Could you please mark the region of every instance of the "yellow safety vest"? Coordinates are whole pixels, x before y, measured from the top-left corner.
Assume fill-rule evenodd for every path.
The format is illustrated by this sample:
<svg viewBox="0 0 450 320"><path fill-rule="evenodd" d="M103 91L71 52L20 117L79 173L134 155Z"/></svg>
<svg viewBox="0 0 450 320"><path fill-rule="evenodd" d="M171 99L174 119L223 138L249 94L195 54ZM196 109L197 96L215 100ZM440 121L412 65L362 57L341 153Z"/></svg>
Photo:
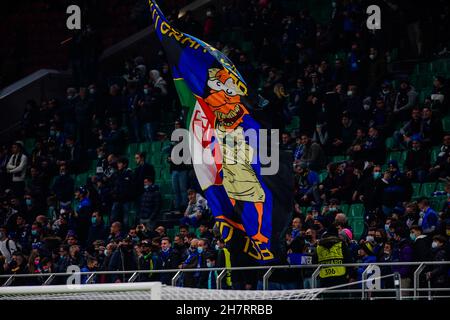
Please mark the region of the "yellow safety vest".
<svg viewBox="0 0 450 320"><path fill-rule="evenodd" d="M230 253L227 248L223 248L223 250L225 258L225 267L227 268L231 268L231 262ZM231 275L231 271L227 271L225 277L227 286L231 287L232 285Z"/></svg>
<svg viewBox="0 0 450 320"><path fill-rule="evenodd" d="M344 259L343 255L342 246L342 242L338 242L328 249L320 245L317 248L318 264L342 264ZM334 266L330 267L325 267L321 268L319 276L321 278L336 277L345 275L346 271L346 267L342 266Z"/></svg>

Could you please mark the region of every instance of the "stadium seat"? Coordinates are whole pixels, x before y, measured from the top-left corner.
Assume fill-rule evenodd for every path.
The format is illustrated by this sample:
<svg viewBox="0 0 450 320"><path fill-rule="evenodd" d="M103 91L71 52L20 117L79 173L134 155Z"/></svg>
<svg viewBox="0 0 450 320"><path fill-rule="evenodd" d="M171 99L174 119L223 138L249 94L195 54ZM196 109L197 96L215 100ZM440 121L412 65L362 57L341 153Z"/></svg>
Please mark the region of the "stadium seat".
<svg viewBox="0 0 450 320"><path fill-rule="evenodd" d="M437 212L441 211L446 203L448 198L444 195L445 196L439 196L430 198L430 207L437 211Z"/></svg>
<svg viewBox="0 0 450 320"><path fill-rule="evenodd" d="M35 146L36 139L32 138L29 138L24 141L24 147L26 151L27 151L30 155L33 150Z"/></svg>
<svg viewBox="0 0 450 320"><path fill-rule="evenodd" d="M300 118L298 116L294 116L291 121L286 127L286 130L289 132L291 132L296 129L300 128Z"/></svg>
<svg viewBox="0 0 450 320"><path fill-rule="evenodd" d="M444 182L439 182L436 185L436 187L435 191L444 191L445 189L446 183Z"/></svg>
<svg viewBox="0 0 450 320"><path fill-rule="evenodd" d="M127 145L126 151L125 151L128 158L130 159L134 159L134 155L139 151L139 144L135 143L134 143Z"/></svg>
<svg viewBox="0 0 450 320"><path fill-rule="evenodd" d="M346 214L350 217L355 218L364 218L365 212L365 208L363 204L353 204L349 207L348 214Z"/></svg>
<svg viewBox="0 0 450 320"><path fill-rule="evenodd" d="M349 205L347 204L340 204L339 207L342 211L344 214L348 215L349 207Z"/></svg>
<svg viewBox="0 0 450 320"><path fill-rule="evenodd" d="M167 236L172 239L175 237L176 233L174 229L167 229L166 232Z"/></svg>
<svg viewBox="0 0 450 320"><path fill-rule="evenodd" d="M353 239L355 240L359 240L364 232L365 226L364 219L358 218L354 218L353 220L352 218L350 225L352 229L353 235Z"/></svg>
<svg viewBox="0 0 450 320"><path fill-rule="evenodd" d="M413 192L412 197L414 199L416 199L420 197L421 195L420 191L421 189L421 184L419 183L412 183Z"/></svg>
<svg viewBox="0 0 450 320"><path fill-rule="evenodd" d="M164 211L168 211L172 209L173 205L174 196L171 194L163 194L162 197L162 205L161 210Z"/></svg>
<svg viewBox="0 0 450 320"><path fill-rule="evenodd" d="M325 180L328 175L328 172L327 171L323 171L319 173L319 181L322 182Z"/></svg>
<svg viewBox="0 0 450 320"><path fill-rule="evenodd" d="M161 194L165 195L167 194L171 194L173 193L172 188L172 187L171 183L169 183L165 181L160 185L160 188Z"/></svg>
<svg viewBox="0 0 450 320"><path fill-rule="evenodd" d="M333 162L333 163L345 161L349 159L349 157L345 155L337 155L339 156L334 156L331 158L331 162Z"/></svg>
<svg viewBox="0 0 450 320"><path fill-rule="evenodd" d="M386 147L388 150L392 150L394 146L394 139L391 137L390 137L386 139L385 143Z"/></svg>
<svg viewBox="0 0 450 320"><path fill-rule="evenodd" d="M389 152L387 156L387 161L385 162L388 162L392 160L396 160L398 163L403 162L404 162L406 155L406 153L401 151L391 151L393 152Z"/></svg>
<svg viewBox="0 0 450 320"><path fill-rule="evenodd" d="M110 221L109 216L110 215L106 214L102 216L105 226L109 226L110 225Z"/></svg>
<svg viewBox="0 0 450 320"><path fill-rule="evenodd" d="M428 183L424 183L422 184L420 193L422 197L430 197L435 190L436 186L436 184L435 182L432 182Z"/></svg>
<svg viewBox="0 0 450 320"><path fill-rule="evenodd" d="M78 174L75 178L74 185L75 183L75 188L78 188L86 184L87 182L88 177L88 173L80 173L82 174Z"/></svg>
<svg viewBox="0 0 450 320"><path fill-rule="evenodd" d="M150 154L152 150L152 143L150 142L143 142L145 143L140 143L138 146L138 150L141 152L145 152L146 154Z"/></svg>
<svg viewBox="0 0 450 320"><path fill-rule="evenodd" d="M444 118L443 117L442 122L443 128L445 132L450 132L450 116L448 116Z"/></svg>
<svg viewBox="0 0 450 320"><path fill-rule="evenodd" d="M440 147L433 147L430 154L430 159L432 166L435 163L440 152Z"/></svg>

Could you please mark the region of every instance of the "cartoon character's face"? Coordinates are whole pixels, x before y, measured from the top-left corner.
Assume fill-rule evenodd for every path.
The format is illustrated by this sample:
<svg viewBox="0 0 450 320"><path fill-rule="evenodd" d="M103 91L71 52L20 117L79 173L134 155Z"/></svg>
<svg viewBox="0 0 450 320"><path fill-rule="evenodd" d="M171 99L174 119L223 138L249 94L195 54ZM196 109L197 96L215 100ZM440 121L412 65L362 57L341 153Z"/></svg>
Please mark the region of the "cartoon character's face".
<svg viewBox="0 0 450 320"><path fill-rule="evenodd" d="M244 95L241 90L237 87L227 71L223 69L210 69L209 79L207 83L210 89L210 95L205 100L205 101L211 109L216 117L216 121L222 125L227 129L235 129L242 121L243 116L249 113L241 102L241 96Z"/></svg>

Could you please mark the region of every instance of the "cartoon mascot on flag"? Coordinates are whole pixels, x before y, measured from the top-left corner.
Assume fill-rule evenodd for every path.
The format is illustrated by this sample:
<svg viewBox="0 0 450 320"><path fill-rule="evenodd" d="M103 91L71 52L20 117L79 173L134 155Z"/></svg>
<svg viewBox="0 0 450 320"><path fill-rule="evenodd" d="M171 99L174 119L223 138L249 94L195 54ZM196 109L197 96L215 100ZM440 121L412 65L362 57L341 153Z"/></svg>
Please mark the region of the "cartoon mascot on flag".
<svg viewBox="0 0 450 320"><path fill-rule="evenodd" d="M263 231L264 204L266 200L266 193L252 165L255 150L246 142L244 126L245 116L250 114L240 99L245 94L236 85L227 69L211 68L209 72L209 77L207 84L210 91L204 101L211 110L215 117L214 125L222 156L222 183L233 206L239 201L244 202L244 209L242 215L242 219L246 230L255 230L254 235L248 234L252 239L264 243L268 243L269 239ZM254 208L249 208L247 204L251 204ZM250 210L245 210L246 206Z"/></svg>

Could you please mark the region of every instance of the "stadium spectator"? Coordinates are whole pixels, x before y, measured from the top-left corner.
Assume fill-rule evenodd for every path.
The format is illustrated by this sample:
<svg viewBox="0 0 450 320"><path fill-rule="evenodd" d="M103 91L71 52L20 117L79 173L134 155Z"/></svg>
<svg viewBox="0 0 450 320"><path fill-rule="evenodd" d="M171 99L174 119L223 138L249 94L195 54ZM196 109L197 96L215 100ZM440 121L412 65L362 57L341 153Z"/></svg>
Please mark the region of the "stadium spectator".
<svg viewBox="0 0 450 320"><path fill-rule="evenodd" d="M12 155L10 158L6 167L8 173L12 175L12 182L11 186L13 191L16 196L22 196L24 192L25 187L25 183L26 169L28 158L23 152L23 144L21 141L17 141L11 145L11 151Z"/></svg>
<svg viewBox="0 0 450 320"><path fill-rule="evenodd" d="M184 217L180 220L181 224L187 225L195 227L198 227L201 221L206 213L207 209L207 201L198 193L193 189L188 189L188 201L189 199L188 205L184 213Z"/></svg>
<svg viewBox="0 0 450 320"><path fill-rule="evenodd" d="M160 211L161 203L161 194L158 185L153 184L153 180L150 176L143 179L144 191L141 198L139 214L139 220L141 224L143 224L149 228L153 227L156 219Z"/></svg>

